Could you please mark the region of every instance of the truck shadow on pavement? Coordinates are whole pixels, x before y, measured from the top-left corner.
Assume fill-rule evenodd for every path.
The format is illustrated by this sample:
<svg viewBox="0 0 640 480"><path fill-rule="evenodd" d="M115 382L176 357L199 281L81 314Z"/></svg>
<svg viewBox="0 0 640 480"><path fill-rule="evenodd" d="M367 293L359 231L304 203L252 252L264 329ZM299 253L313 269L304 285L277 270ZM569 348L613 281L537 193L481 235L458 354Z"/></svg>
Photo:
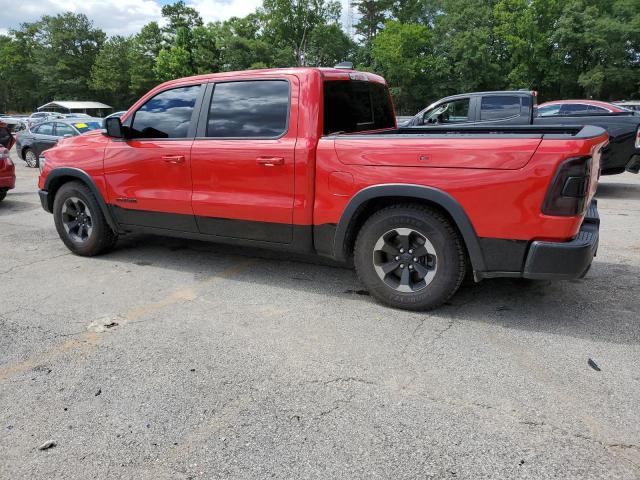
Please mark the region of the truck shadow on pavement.
<svg viewBox="0 0 640 480"><path fill-rule="evenodd" d="M417 314L437 318L453 318L460 321L480 322L500 325L507 328L544 332L623 344L640 344L639 299L637 293L640 289L640 269L636 266L601 262L596 259L591 270L584 279L571 281L534 281L507 278L485 280L477 284L464 284L448 303L436 310ZM157 272L144 273L140 268L158 268L192 273L195 280L210 278L230 263L254 260L249 274L239 276L233 280L317 294L348 301L354 312L375 310L377 315L388 313L400 322L415 319L416 313L399 311L379 304L364 291L353 270L346 266L319 257L264 250L250 250L219 244L197 241L142 235L132 235L122 238L113 252L98 258L105 261L131 263L131 274L162 274Z"/></svg>
<svg viewBox="0 0 640 480"><path fill-rule="evenodd" d="M640 199L640 185L628 183L599 183L597 191L596 198L603 199L622 199L635 200Z"/></svg>

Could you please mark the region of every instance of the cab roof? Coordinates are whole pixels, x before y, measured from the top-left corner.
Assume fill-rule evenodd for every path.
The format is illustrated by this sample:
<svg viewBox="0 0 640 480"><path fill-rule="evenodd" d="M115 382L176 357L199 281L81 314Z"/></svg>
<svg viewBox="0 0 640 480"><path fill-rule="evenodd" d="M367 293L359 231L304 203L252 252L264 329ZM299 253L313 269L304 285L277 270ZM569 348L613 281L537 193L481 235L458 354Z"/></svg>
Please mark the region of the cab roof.
<svg viewBox="0 0 640 480"><path fill-rule="evenodd" d="M204 82L208 82L225 79L231 77L235 78L242 77L253 78L270 77L280 75L293 75L301 77L316 75L319 73L324 79L339 80L360 79L365 78L370 81L387 85L384 78L373 73L359 71L351 69L322 67L291 67L289 68L275 68L212 73L186 77L168 81L158 86L158 88L162 88L173 85L181 85L187 83Z"/></svg>

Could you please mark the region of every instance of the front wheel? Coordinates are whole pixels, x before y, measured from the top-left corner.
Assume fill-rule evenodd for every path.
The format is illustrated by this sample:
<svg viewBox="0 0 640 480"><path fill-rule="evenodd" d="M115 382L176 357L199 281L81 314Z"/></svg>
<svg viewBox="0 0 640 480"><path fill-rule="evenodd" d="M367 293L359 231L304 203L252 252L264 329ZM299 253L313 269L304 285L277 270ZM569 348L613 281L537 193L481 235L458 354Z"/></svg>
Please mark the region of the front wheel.
<svg viewBox="0 0 640 480"><path fill-rule="evenodd" d="M105 252L113 247L117 239L117 235L109 226L99 205L94 196L87 186L79 182L72 182L62 185L55 196L53 208L54 222L60 238L73 253L83 256L94 256Z"/></svg>
<svg viewBox="0 0 640 480"><path fill-rule="evenodd" d="M425 310L437 307L449 299L458 289L465 275L466 267L465 249L457 231L446 217L433 208L411 204L392 206L377 212L362 227L356 240L354 260L358 276L374 297L391 306L411 310Z"/></svg>
<svg viewBox="0 0 640 480"><path fill-rule="evenodd" d="M30 149L26 149L24 153L24 159L28 167L34 168L38 167L38 162L39 164L38 158L34 151Z"/></svg>

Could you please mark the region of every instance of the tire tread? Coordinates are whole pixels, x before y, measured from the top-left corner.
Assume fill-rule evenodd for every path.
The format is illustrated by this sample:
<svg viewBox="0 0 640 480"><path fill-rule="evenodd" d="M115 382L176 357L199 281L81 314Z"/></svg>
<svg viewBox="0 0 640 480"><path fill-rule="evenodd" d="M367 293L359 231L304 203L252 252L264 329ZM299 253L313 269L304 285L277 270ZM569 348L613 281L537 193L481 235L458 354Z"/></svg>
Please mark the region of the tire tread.
<svg viewBox="0 0 640 480"><path fill-rule="evenodd" d="M405 301L395 300L388 300L383 292L373 292L377 298L396 307L411 310L424 310L434 308L449 300L457 291L465 278L467 269L466 248L459 233L446 216L433 207L412 203L397 203L379 210L370 216L361 227L356 237L354 252L354 258L358 257L360 248L362 248L364 237L369 226L386 217L395 216L401 216L403 212L412 212L424 217L432 217L443 229L445 236L454 243L454 247L458 257L455 282L453 287L443 296L426 306L409 302L404 296ZM366 278L366 273L362 271L362 266L359 261L354 261L357 275L361 280Z"/></svg>

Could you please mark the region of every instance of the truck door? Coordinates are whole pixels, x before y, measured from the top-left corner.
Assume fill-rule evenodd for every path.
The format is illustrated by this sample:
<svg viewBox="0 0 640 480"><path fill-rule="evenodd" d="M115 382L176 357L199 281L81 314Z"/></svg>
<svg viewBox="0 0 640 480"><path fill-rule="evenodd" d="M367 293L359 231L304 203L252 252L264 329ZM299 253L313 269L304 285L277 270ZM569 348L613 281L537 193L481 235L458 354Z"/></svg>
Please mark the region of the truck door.
<svg viewBox="0 0 640 480"><path fill-rule="evenodd" d="M205 234L278 243L292 242L294 194L294 153L298 131L297 124L298 79L294 76L283 76L278 78L252 79L227 79L208 86L198 126L198 133L191 151L193 179L193 192L192 203L199 231Z"/></svg>
<svg viewBox="0 0 640 480"><path fill-rule="evenodd" d="M123 224L192 232L197 232L191 201L192 188L190 152L195 132L196 121L205 88L199 84L166 89L150 98L125 121L128 139L111 139L105 150L104 170L110 202L118 223Z"/></svg>

